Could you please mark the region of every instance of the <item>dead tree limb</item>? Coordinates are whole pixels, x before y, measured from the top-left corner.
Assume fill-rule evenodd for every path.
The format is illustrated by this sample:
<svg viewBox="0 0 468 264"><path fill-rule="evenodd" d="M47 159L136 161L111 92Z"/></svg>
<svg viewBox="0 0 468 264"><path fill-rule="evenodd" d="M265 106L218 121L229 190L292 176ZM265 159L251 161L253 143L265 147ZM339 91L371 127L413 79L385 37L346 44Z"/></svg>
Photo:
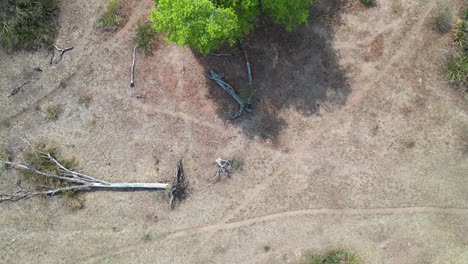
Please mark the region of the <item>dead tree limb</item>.
<svg viewBox="0 0 468 264"><path fill-rule="evenodd" d="M60 54L55 57L54 58L55 54L53 52L53 55L51 59L50 64L55 63L53 62L57 63L61 60L65 52L69 51L73 49L74 49L74 47L62 48L57 47L59 46L54 45L52 46L60 52Z"/></svg>
<svg viewBox="0 0 468 264"><path fill-rule="evenodd" d="M176 199L177 200L181 200L185 199L186 191L188 184L185 179L185 176L183 168L182 160L179 160L176 167L175 177L174 177L170 190L168 194L170 201L170 205L171 209L175 208Z"/></svg>
<svg viewBox="0 0 468 264"><path fill-rule="evenodd" d="M246 62L247 71L248 77L248 82L249 86L252 86L253 82L252 74L251 69L251 67L246 50L244 44L242 40L239 40L239 44L244 54L244 55Z"/></svg>
<svg viewBox="0 0 468 264"><path fill-rule="evenodd" d="M135 86L134 77L135 64L136 56L136 50L138 46L139 45L135 45L133 49L133 57L131 69L131 76L130 87L133 88Z"/></svg>
<svg viewBox="0 0 468 264"><path fill-rule="evenodd" d="M240 107L239 111L232 117L231 118L232 120L237 118L241 116L244 112L251 112L250 105L246 104L243 99L238 96L234 89L219 76L215 71L211 70L210 73L210 78L214 81L224 90L229 93L229 95L235 99L239 105Z"/></svg>
<svg viewBox="0 0 468 264"><path fill-rule="evenodd" d="M230 173L227 169L227 167L231 165L231 162L228 160L224 160L220 158L217 158L215 161L217 166L219 166L214 179L216 183L217 182L221 179L222 174L229 178L230 177Z"/></svg>
<svg viewBox="0 0 468 264"><path fill-rule="evenodd" d="M235 53L208 53L209 56L220 57L234 57L235 55Z"/></svg>

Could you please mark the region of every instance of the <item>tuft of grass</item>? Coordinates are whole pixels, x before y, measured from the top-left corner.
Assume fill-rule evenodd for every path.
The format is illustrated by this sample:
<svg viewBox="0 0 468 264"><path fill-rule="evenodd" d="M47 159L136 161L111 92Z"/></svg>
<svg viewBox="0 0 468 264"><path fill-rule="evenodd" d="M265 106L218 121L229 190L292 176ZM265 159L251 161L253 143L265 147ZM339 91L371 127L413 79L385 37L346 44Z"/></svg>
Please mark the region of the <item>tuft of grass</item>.
<svg viewBox="0 0 468 264"><path fill-rule="evenodd" d="M45 107L42 111L43 111L44 118L49 121L57 120L60 113L60 109L59 105L55 104L50 104L46 106Z"/></svg>
<svg viewBox="0 0 468 264"><path fill-rule="evenodd" d="M73 210L78 210L84 208L84 198L78 194L80 193L75 190L67 190L69 191L64 191L62 195L64 204L69 208Z"/></svg>
<svg viewBox="0 0 468 264"><path fill-rule="evenodd" d="M338 250L333 250L327 253L326 255L322 256L312 253L309 254L308 260L308 264L361 264L363 263L361 259L351 252L350 250L346 249L336 249Z"/></svg>
<svg viewBox="0 0 468 264"><path fill-rule="evenodd" d="M155 34L155 30L152 26L152 24L148 21L144 22L141 22L137 23L136 27L135 32L134 42L137 44L138 50L146 54L149 53L152 47L152 40Z"/></svg>
<svg viewBox="0 0 468 264"><path fill-rule="evenodd" d="M441 33L446 33L452 30L453 17L452 14L449 8L439 9L438 13L435 18L435 25L437 30Z"/></svg>
<svg viewBox="0 0 468 264"><path fill-rule="evenodd" d="M466 91L468 88L468 56L466 53L454 57L449 60L447 71L447 74L450 80L454 83L459 86Z"/></svg>
<svg viewBox="0 0 468 264"><path fill-rule="evenodd" d="M15 49L26 48L24 49L39 48L53 43L56 31L56 26L55 19L59 9L56 0L10 0L0 4L0 44L10 49Z"/></svg>
<svg viewBox="0 0 468 264"><path fill-rule="evenodd" d="M83 94L79 96L78 104L83 105L87 108L89 108L90 104L91 104L92 96L88 94Z"/></svg>
<svg viewBox="0 0 468 264"><path fill-rule="evenodd" d="M376 4L376 0L361 0L361 2L364 6L368 7L375 6Z"/></svg>
<svg viewBox="0 0 468 264"><path fill-rule="evenodd" d="M265 245L264 244L263 249L265 252L269 252L271 249L271 247L267 245Z"/></svg>
<svg viewBox="0 0 468 264"><path fill-rule="evenodd" d="M119 0L111 0L107 3L105 12L102 15L98 21L106 30L113 30L119 25L123 22L123 18L121 15L121 5Z"/></svg>
<svg viewBox="0 0 468 264"><path fill-rule="evenodd" d="M468 9L465 10L464 18L462 19L458 19L456 25L454 35L455 35L454 40L457 45L462 49L465 54L468 53L468 44L467 46L468 40Z"/></svg>
<svg viewBox="0 0 468 264"><path fill-rule="evenodd" d="M235 156L233 158L229 160L231 167L235 169L240 169L238 168L242 167L243 163L241 159L239 158L241 157Z"/></svg>
<svg viewBox="0 0 468 264"><path fill-rule="evenodd" d="M147 242L151 241L152 239L152 237L150 233L145 233L142 237L142 241Z"/></svg>
<svg viewBox="0 0 468 264"><path fill-rule="evenodd" d="M5 150L0 148L0 160L7 161L9 161L10 160L9 156ZM0 162L0 171L6 168L7 166L4 162Z"/></svg>

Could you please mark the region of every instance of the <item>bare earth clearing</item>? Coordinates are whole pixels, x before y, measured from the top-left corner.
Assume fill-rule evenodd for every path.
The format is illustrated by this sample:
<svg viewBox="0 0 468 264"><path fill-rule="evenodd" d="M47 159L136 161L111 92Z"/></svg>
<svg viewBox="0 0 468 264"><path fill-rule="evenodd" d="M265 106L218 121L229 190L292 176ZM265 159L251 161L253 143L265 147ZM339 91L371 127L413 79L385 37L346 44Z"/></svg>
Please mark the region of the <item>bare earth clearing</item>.
<svg viewBox="0 0 468 264"><path fill-rule="evenodd" d="M137 21L146 19L153 1L127 0L125 5L128 16L125 24L116 32L103 32L95 23L106 1L62 0L57 41L58 46L75 46L59 64L48 65L50 55L47 51L8 53L0 49L0 146L19 155L25 147L18 136L25 134L31 140L45 139L60 145L63 155L77 157L81 171L108 181L147 182L170 181L177 160L183 157L190 186L188 199L171 212L164 192L97 192L85 194L85 208L71 212L58 197L0 204L0 263L303 263L309 250L321 252L340 247L351 248L368 263L468 263L468 160L468 123L466 99L449 85L444 76L444 59L454 49L450 34L440 35L433 30L433 17L439 3L433 0L409 0L379 1L379 7L364 9L355 3L341 17L327 22L316 17L327 12L327 4L321 3L313 9L310 23L290 33L267 25L247 38L257 91L254 111L233 122L227 120L237 109L235 103L206 77L207 68L215 68L238 88L247 83L242 58L224 59L204 58L188 49L159 40L152 55L137 57L135 91L129 88L133 28ZM245 165L230 178L210 185L216 169L213 162L218 157L228 158L240 156ZM57 121L47 122L39 109L52 102L60 104L62 111ZM9 171L0 175L0 192L14 188L15 172ZM77 102L81 94L93 96L89 109ZM8 97L12 89L27 80L32 80L16 96ZM447 1L446 5L458 13L462 1ZM34 72L39 66L44 72ZM148 233L151 239L141 239ZM267 253L263 246L272 247Z"/></svg>

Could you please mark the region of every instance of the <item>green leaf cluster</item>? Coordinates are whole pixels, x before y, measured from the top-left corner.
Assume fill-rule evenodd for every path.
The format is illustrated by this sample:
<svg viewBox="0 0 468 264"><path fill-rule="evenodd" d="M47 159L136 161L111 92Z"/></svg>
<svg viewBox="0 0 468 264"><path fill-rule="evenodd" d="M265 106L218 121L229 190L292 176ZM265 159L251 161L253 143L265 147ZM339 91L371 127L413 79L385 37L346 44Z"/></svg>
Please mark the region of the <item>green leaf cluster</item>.
<svg viewBox="0 0 468 264"><path fill-rule="evenodd" d="M178 43L180 45L193 47L206 54L226 42L232 44L237 39L248 33L254 26L255 20L260 13L266 14L272 17L274 21L285 26L289 31L295 26L302 23L306 23L309 15L309 8L317 0L205 0L155 0L155 6L150 15L150 19L153 23L156 30L160 32L164 32L168 34L168 40Z"/></svg>

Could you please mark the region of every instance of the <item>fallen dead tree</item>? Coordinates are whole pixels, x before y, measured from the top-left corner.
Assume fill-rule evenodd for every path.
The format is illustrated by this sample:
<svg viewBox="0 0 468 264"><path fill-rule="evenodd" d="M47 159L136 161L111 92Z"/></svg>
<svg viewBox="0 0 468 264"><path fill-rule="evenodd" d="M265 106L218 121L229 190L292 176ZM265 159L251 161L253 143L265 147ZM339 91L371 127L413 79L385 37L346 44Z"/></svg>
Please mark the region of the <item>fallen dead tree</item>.
<svg viewBox="0 0 468 264"><path fill-rule="evenodd" d="M69 169L64 165L52 154L34 150L34 155L38 155L42 162L46 162L55 166L53 172L39 170L31 166L17 163L6 160L0 160L0 163L4 164L8 169L12 168L26 173L32 177L38 177L35 179L46 179L50 182L61 183L54 185L46 186L42 185L36 186L43 190L27 190L21 186L21 181L17 181L17 191L12 193L6 194L0 193L0 202L10 201L13 202L34 197L39 195L46 196L53 196L58 194L62 194L67 191L85 191L104 190L123 191L146 190L169 190L170 204L171 208L174 208L174 201L177 199L181 200L185 198L185 193L186 185L182 167L182 161L177 162L176 175L173 184L165 183L150 183L128 182L121 182L115 183L106 181Z"/></svg>

